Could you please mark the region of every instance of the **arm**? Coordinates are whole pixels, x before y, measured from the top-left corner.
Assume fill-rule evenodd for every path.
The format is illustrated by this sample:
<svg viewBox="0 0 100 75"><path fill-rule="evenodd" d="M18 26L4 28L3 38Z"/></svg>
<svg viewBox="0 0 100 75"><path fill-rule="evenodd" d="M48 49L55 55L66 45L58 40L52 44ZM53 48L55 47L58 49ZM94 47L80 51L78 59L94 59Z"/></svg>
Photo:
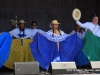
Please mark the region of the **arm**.
<svg viewBox="0 0 100 75"><path fill-rule="evenodd" d="M76 33L74 29L70 34L71 35L75 33Z"/></svg>
<svg viewBox="0 0 100 75"><path fill-rule="evenodd" d="M39 28L37 32L41 34L45 34L46 32L42 30L41 31Z"/></svg>
<svg viewBox="0 0 100 75"><path fill-rule="evenodd" d="M11 35L9 36L19 38L18 33L18 29L16 28L14 29L8 33Z"/></svg>
<svg viewBox="0 0 100 75"><path fill-rule="evenodd" d="M82 31L81 35L81 39L83 39L86 33L87 32Z"/></svg>
<svg viewBox="0 0 100 75"><path fill-rule="evenodd" d="M9 31L10 36L13 37L13 30L11 31Z"/></svg>
<svg viewBox="0 0 100 75"><path fill-rule="evenodd" d="M77 23L80 27L85 28L86 28L86 23L81 23L80 21L76 21L76 25Z"/></svg>

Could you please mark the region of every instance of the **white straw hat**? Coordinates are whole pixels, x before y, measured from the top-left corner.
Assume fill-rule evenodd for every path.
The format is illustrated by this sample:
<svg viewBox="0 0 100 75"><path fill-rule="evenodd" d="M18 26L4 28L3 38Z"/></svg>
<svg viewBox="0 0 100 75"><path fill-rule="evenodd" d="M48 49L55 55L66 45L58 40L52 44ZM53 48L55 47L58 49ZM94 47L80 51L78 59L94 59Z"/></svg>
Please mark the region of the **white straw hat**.
<svg viewBox="0 0 100 75"><path fill-rule="evenodd" d="M55 20L52 20L52 23L50 24L61 24L57 22L59 21Z"/></svg>
<svg viewBox="0 0 100 75"><path fill-rule="evenodd" d="M81 11L77 8L75 8L72 13L72 15L73 19L77 21L78 20L80 20L81 16Z"/></svg>
<svg viewBox="0 0 100 75"><path fill-rule="evenodd" d="M17 23L27 23L23 20L21 20Z"/></svg>

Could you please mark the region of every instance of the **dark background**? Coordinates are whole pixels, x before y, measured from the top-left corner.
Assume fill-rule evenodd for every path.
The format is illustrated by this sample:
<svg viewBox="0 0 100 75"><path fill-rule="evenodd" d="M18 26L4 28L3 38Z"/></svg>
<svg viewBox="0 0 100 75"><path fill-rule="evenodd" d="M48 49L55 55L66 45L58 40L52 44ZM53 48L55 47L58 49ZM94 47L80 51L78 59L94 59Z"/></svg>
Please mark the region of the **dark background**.
<svg viewBox="0 0 100 75"><path fill-rule="evenodd" d="M73 30L75 23L75 22L72 17L72 12L74 8L79 8L81 10L82 16L80 20L82 22L92 21L91 20L93 15L97 14L98 17L100 17L100 0L0 0L0 32L6 31L10 29L12 26L10 21L11 19L15 19L15 15L19 16L18 17L18 21L24 19L27 23L26 25L28 28L31 27L31 23L33 20L37 21L38 25L38 29L39 28L43 30L46 30L46 32L49 28L49 24L53 19L57 19L61 24L60 25L60 29L66 32L67 33L68 33Z"/></svg>

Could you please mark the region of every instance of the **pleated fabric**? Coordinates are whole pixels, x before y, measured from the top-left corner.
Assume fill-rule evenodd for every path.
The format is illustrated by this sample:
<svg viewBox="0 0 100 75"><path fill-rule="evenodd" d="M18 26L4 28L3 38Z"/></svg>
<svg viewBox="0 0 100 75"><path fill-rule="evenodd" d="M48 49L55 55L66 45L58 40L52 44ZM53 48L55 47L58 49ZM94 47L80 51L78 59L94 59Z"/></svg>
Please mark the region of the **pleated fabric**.
<svg viewBox="0 0 100 75"><path fill-rule="evenodd" d="M88 30L87 29L86 35L83 40L84 44L83 43L83 48L82 49L85 55L87 56L90 61L100 61L100 37L96 36Z"/></svg>
<svg viewBox="0 0 100 75"><path fill-rule="evenodd" d="M66 37L67 38L63 41L59 42L60 46L59 51L58 49L57 42L54 42L49 40L44 36L38 33L37 33L35 37L33 42L30 44L30 49L31 47L32 54L35 60L39 62L40 66L45 69L48 69L51 62L63 62L74 61L78 61L76 62L81 61L76 59L78 59L77 57L80 52L81 50L82 52L82 41L78 38L77 34L74 34L70 36Z"/></svg>
<svg viewBox="0 0 100 75"><path fill-rule="evenodd" d="M0 67L2 67L4 65L8 58L10 53L10 49L12 41L12 39L10 35L8 34L10 33L4 32L0 34Z"/></svg>
<svg viewBox="0 0 100 75"><path fill-rule="evenodd" d="M10 54L8 59L4 65L6 67L10 69L14 69L14 63L17 62L30 62L34 61L34 57L32 55L30 48L30 46L29 46L32 41L31 39L22 39L22 40L22 41L21 40L21 39L14 39L12 41ZM21 42L22 42L23 41L23 46L22 43Z"/></svg>

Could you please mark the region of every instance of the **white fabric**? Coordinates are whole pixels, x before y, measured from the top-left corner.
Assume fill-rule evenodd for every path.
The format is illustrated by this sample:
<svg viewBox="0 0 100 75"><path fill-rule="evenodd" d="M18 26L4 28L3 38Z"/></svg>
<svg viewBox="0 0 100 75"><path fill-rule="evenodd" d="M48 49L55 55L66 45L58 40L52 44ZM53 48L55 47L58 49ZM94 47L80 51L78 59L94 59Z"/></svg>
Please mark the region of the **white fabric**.
<svg viewBox="0 0 100 75"><path fill-rule="evenodd" d="M21 38L22 38L22 37L19 37L18 34L23 34L23 32L18 29L20 28L15 28L15 29L9 32L12 37ZM24 33L26 36L23 37L24 38L32 38L32 34L29 29L25 28Z"/></svg>
<svg viewBox="0 0 100 75"><path fill-rule="evenodd" d="M40 29L30 29L32 36L35 36L37 32L41 34L45 34L46 32Z"/></svg>
<svg viewBox="0 0 100 75"><path fill-rule="evenodd" d="M100 27L97 23L97 25L95 25L91 22L81 23L80 21L76 21L77 24L81 27L86 29L87 31L87 29L91 30L93 34L99 37L100 37Z"/></svg>
<svg viewBox="0 0 100 75"><path fill-rule="evenodd" d="M53 32L54 31L50 30L44 35L48 40L55 42L60 42L66 39L69 35L70 34L67 34L60 30L61 35L59 34L55 34L55 32L53 36L52 37Z"/></svg>
<svg viewBox="0 0 100 75"><path fill-rule="evenodd" d="M59 34L55 34L54 32L54 37L57 36L63 36L65 33L64 32L60 30L61 35ZM47 35L52 36L53 32L54 31L50 30L45 34L49 34Z"/></svg>
<svg viewBox="0 0 100 75"><path fill-rule="evenodd" d="M82 33L77 32L77 33L78 37L81 39L83 39L85 35L85 33L82 29ZM76 33L76 31L74 30L69 34L73 34Z"/></svg>

